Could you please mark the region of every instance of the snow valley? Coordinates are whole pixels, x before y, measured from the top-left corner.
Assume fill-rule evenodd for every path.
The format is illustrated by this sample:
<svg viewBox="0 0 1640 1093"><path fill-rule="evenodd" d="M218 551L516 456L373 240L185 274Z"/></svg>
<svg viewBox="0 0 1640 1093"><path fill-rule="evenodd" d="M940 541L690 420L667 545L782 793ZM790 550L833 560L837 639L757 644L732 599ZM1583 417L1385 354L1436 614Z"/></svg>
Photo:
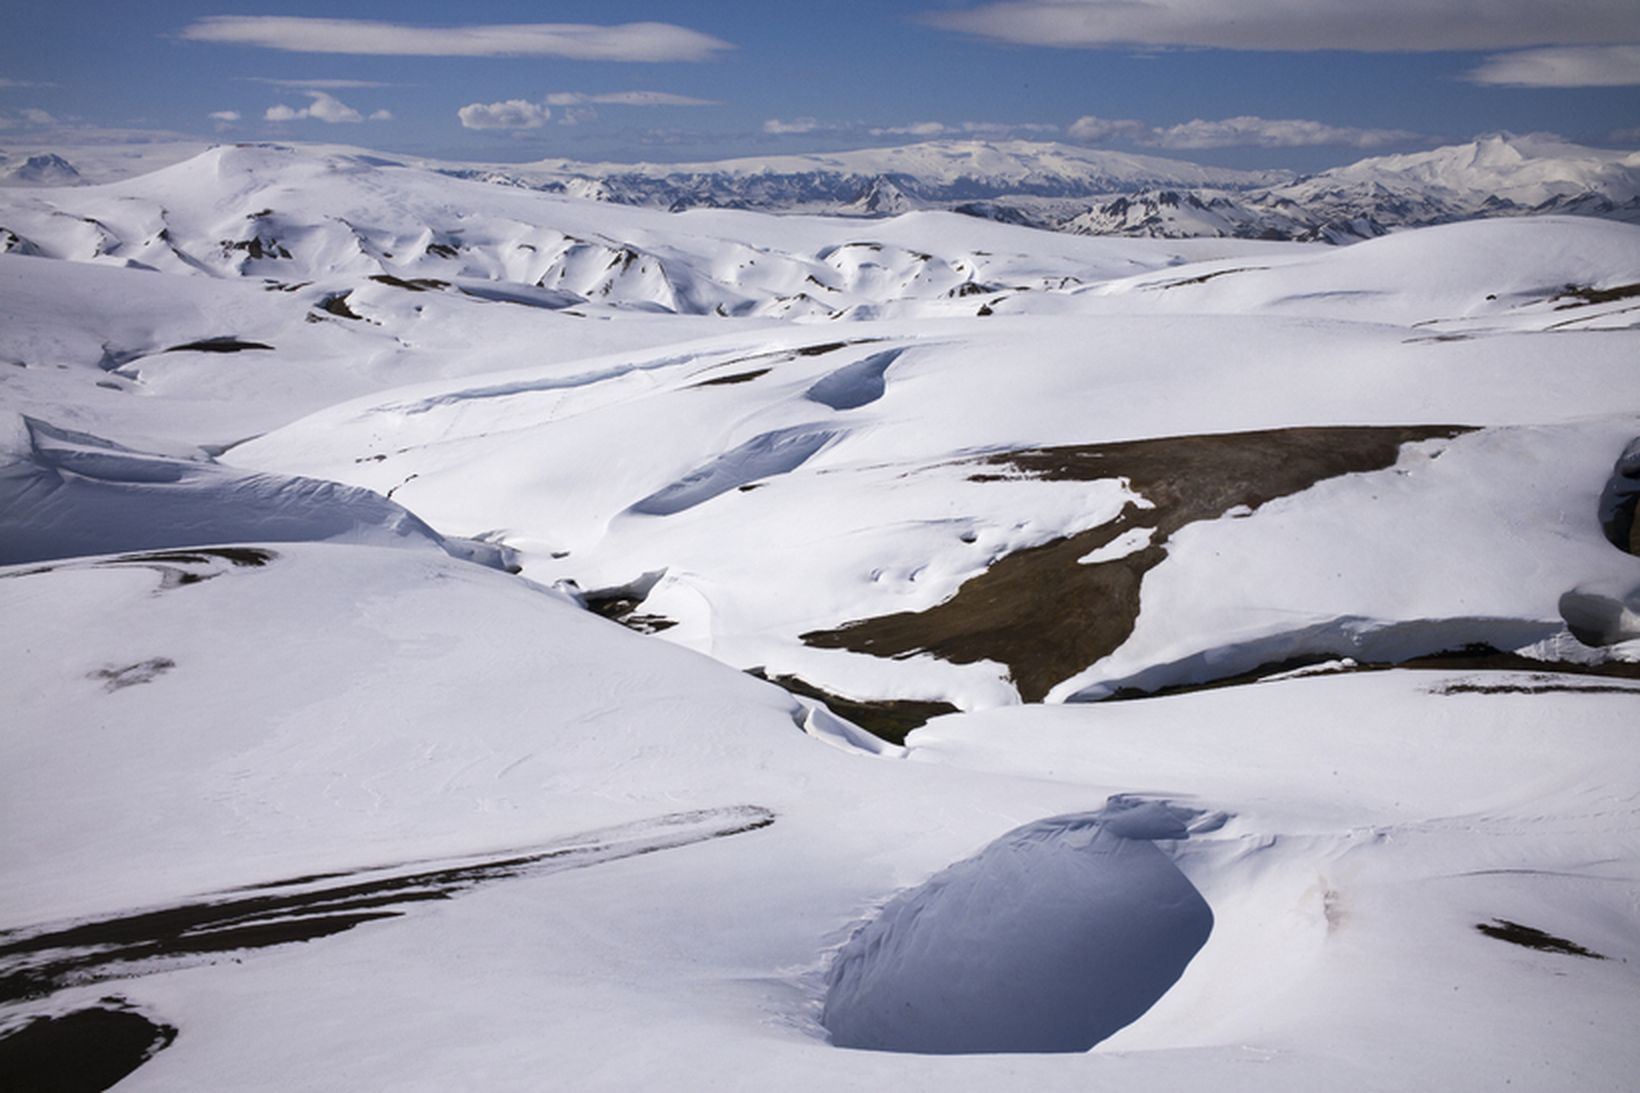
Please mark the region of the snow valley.
<svg viewBox="0 0 1640 1093"><path fill-rule="evenodd" d="M757 169L470 168L323 146L222 145L107 183L69 149L0 192L0 750L0 1055L46 1073L77 1066L83 1088L768 1088L1282 1087L1624 1089L1637 1062L1640 883L1640 234L1635 157L1498 137L1293 180L1032 146L928 146Z"/></svg>

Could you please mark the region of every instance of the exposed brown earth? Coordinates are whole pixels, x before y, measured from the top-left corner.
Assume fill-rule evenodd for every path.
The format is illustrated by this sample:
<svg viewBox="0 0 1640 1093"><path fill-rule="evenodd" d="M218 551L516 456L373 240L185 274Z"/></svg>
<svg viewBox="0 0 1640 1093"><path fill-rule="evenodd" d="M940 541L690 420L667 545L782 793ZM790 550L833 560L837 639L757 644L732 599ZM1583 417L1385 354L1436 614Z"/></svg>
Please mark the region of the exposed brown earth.
<svg viewBox="0 0 1640 1093"><path fill-rule="evenodd" d="M959 712L957 707L947 702L898 699L894 700L856 700L826 691L799 677L788 675L769 676L762 667L747 669L749 674L777 685L791 693L820 701L833 713L889 743L902 744L909 732L921 727L934 717Z"/></svg>
<svg viewBox="0 0 1640 1093"><path fill-rule="evenodd" d="M1024 702L1040 701L1052 687L1115 651L1131 634L1138 615L1143 576L1165 559L1167 537L1189 523L1216 518L1240 506L1251 510L1330 478L1385 469L1395 464L1403 444L1455 437L1470 429L1461 425L1306 427L1023 450L994 454L977 461L973 482L1026 477L1050 480L1122 479L1153 507L1126 506L1116 519L1102 526L1008 555L962 585L950 599L926 611L890 614L800 636L808 645L896 658L926 652L957 664L991 660L1005 665ZM1086 565L1079 560L1132 528L1154 528L1148 545L1123 557Z"/></svg>

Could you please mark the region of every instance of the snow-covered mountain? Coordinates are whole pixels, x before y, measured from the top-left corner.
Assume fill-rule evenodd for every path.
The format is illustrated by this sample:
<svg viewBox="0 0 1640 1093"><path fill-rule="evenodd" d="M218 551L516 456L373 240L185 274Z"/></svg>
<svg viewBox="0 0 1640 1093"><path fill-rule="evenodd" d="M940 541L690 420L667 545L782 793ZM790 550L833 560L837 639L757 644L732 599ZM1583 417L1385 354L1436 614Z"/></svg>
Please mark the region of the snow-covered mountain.
<svg viewBox="0 0 1640 1093"><path fill-rule="evenodd" d="M881 216L922 208L945 208L999 220L1076 233L1178 238L1200 236L1352 242L1398 228L1489 216L1564 213L1640 222L1640 154L1579 147L1551 137L1496 135L1427 152L1373 158L1296 181L1275 173L1206 168L1180 161L1047 143L948 141L830 155L769 157L689 165L622 165L545 161L516 168L453 168L456 174L611 201L680 210L700 206Z"/></svg>
<svg viewBox="0 0 1640 1093"><path fill-rule="evenodd" d="M1640 223L1640 153L1593 149L1541 135L1495 135L1425 152L1371 158L1296 180L1284 172L1229 170L1164 158L1040 142L941 141L831 154L769 156L690 164L588 163L556 159L524 164L455 164L412 157L387 157L334 145L329 150L374 162L414 166L469 180L614 203L672 210L720 208L881 218L921 209L942 209L1018 225L1071 233L1163 238L1213 237L1350 243L1392 230L1475 218L1559 213ZM192 145L136 147L118 155L101 148L75 149L72 161L54 152L37 152L0 174L0 184L65 185L82 181L78 162L90 162L95 181L115 180L196 154Z"/></svg>
<svg viewBox="0 0 1640 1093"><path fill-rule="evenodd" d="M1477 217L1553 213L1572 213L1640 223L1640 153L1593 149L1542 136L1493 136L1419 153L1370 158L1259 193L1256 204L1264 208L1301 210L1307 217L1337 220L1366 220L1386 228L1427 225Z"/></svg>
<svg viewBox="0 0 1640 1093"><path fill-rule="evenodd" d="M1178 160L1038 142L935 141L904 146L830 154L757 157L698 164L588 164L557 160L477 171L481 177L618 202L682 210L698 206L794 211L891 215L917 208L1004 197L1082 198L1152 187L1247 189L1286 179L1281 172L1257 172L1205 167Z"/></svg>
<svg viewBox="0 0 1640 1093"><path fill-rule="evenodd" d="M911 203L897 182L872 189L873 218L621 205L333 147L226 146L118 183L0 190L0 959L0 1069L18 1084L145 1089L1057 1089L1626 1088L1640 1016L1640 750L1640 524L1640 227L1558 214L1411 227L1347 247L1239 238L1241 206L1154 186L1105 214L1140 232L1150 217L1223 237L1172 239L1055 234Z"/></svg>
<svg viewBox="0 0 1640 1093"><path fill-rule="evenodd" d="M49 186L72 185L83 181L79 171L68 161L56 154L46 153L28 156L20 162L3 166L3 177L6 184Z"/></svg>

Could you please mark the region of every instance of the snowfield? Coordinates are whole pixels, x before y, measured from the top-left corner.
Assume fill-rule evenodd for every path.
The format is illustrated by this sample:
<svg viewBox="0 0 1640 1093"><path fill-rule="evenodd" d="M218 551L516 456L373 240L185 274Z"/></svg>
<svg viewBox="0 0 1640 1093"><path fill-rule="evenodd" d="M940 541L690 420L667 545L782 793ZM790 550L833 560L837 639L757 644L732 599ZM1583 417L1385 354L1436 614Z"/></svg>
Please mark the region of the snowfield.
<svg viewBox="0 0 1640 1093"><path fill-rule="evenodd" d="M0 189L0 877L0 1064L73 1074L93 1040L117 1054L123 1089L955 1088L1629 1089L1640 1021L1640 565L1634 503L1640 416L1640 227L1581 216L1515 217L1410 229L1352 245L1058 235L927 208L882 220L610 205L328 147L218 147L121 182ZM1495 148L1465 169L1512 173L1529 199L1547 177Z"/></svg>

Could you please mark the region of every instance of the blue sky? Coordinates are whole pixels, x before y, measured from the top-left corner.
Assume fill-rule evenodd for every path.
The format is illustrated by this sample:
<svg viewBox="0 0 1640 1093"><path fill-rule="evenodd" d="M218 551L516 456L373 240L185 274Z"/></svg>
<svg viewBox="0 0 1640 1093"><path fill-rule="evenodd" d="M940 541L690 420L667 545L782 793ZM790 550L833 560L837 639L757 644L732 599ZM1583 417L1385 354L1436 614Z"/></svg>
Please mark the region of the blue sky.
<svg viewBox="0 0 1640 1093"><path fill-rule="evenodd" d="M844 148L964 135L1060 140L1222 164L1311 170L1373 154L1428 147L1498 130L1553 132L1584 143L1640 146L1640 3L1630 0L1129 0L840 0L822 4L701 0L684 5L635 0L436 4L422 0L311 4L19 0L0 43L0 144L50 134L150 129L220 139L310 139L464 159L594 158L672 160Z"/></svg>

